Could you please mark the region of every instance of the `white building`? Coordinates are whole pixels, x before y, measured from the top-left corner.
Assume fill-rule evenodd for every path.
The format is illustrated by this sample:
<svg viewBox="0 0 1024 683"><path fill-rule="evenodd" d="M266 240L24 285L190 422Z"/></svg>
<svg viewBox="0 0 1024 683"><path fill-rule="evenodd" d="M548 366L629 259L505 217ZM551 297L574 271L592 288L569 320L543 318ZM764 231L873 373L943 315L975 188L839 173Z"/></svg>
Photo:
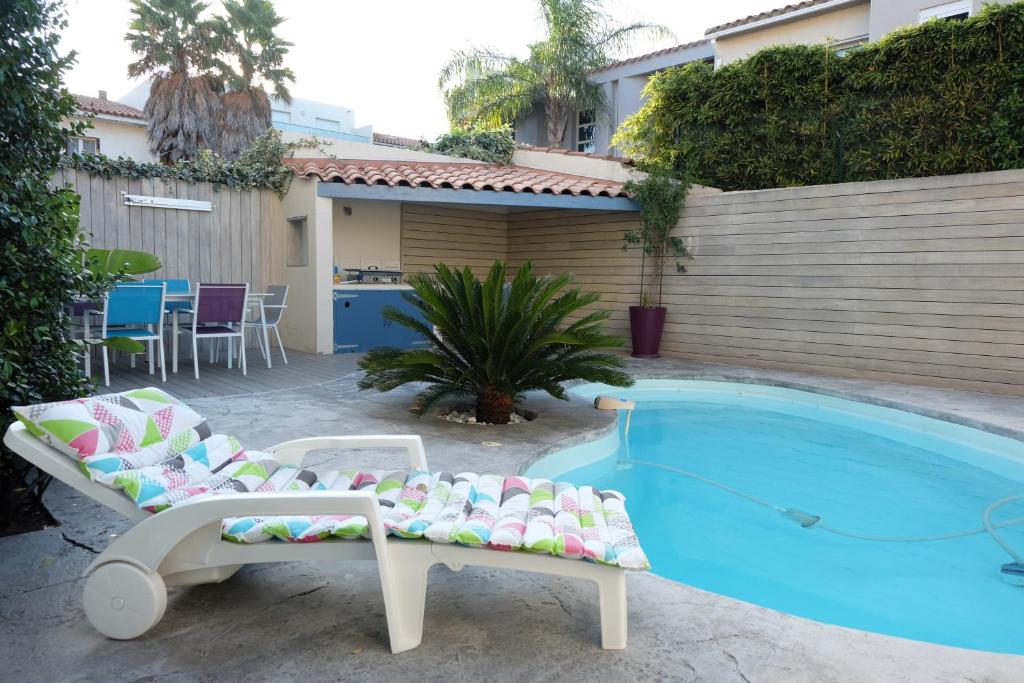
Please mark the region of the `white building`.
<svg viewBox="0 0 1024 683"><path fill-rule="evenodd" d="M351 153L352 145L373 145L381 148L376 158L385 159L394 158L394 148L415 148L420 141L414 139L391 135L374 133L371 125L356 127L354 109L331 104L296 98L290 104L272 98L272 126L282 132L283 139L290 141L314 137L326 142L322 152L344 157ZM78 108L77 119L88 121L92 127L82 135L68 140L68 152L100 153L113 158L125 156L144 161L157 161L156 157L150 152L146 132L146 119L143 111L150 87L147 80L116 101L108 99L106 91L100 91L98 96L75 95Z"/></svg>

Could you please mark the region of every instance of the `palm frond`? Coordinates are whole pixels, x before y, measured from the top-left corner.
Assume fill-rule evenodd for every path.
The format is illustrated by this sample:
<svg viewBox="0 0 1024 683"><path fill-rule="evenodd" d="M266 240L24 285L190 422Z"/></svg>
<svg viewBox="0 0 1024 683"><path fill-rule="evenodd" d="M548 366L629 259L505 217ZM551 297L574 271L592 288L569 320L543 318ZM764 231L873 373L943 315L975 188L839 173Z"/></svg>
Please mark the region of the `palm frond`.
<svg viewBox="0 0 1024 683"><path fill-rule="evenodd" d="M662 38L671 36L671 31L655 24L642 23L614 26L602 10L599 0L538 0L539 15L547 30L544 40L528 46L526 57L505 55L489 48L476 48L455 52L439 73L438 86L444 96L450 121L456 126L510 124L537 108L543 108L550 123L548 144L561 145L562 139L550 139L564 135L564 122L577 111L593 109L598 117L606 117L611 106L603 88L589 80L590 71L608 64L614 55L626 49L634 38Z"/></svg>
<svg viewBox="0 0 1024 683"><path fill-rule="evenodd" d="M365 374L359 383L359 388L389 391L409 383L429 383L411 407L419 415L444 397L477 396L479 414L481 397L506 396L505 407L509 407L530 390L542 390L558 398L566 398L562 382L573 379L603 381L623 387L633 382L621 369L623 361L618 356L601 351L620 347L622 339L601 332L608 313L600 309L581 315L568 325L565 320L598 301L598 295L570 287L570 275L537 275L529 262L523 265L508 283L505 263L496 262L482 281L467 267L457 271L439 263L431 275L418 274L410 277L417 307L427 322L396 309L385 309L385 317L420 334L430 342L432 348L406 351L384 348L372 349L359 363Z"/></svg>

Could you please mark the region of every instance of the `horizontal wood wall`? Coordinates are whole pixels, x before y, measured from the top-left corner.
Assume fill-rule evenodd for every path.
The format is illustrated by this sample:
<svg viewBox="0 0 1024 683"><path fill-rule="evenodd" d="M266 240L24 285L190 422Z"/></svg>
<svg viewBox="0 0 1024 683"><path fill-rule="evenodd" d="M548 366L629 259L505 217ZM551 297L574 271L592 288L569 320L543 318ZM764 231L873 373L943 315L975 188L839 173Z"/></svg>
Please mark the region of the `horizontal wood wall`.
<svg viewBox="0 0 1024 683"><path fill-rule="evenodd" d="M684 275L667 269L664 302L669 310L663 348L664 354L714 362L741 364L1020 395L1024 395L1024 170L991 173L691 196L675 233L687 240L696 255ZM630 214L573 216L545 213L510 217L509 258L514 262L530 259L544 270L572 270L582 286L603 292L602 301L614 310L614 328L624 328L624 308L638 300L640 270L634 252L622 253L622 233L632 225Z"/></svg>
<svg viewBox="0 0 1024 683"><path fill-rule="evenodd" d="M584 314L595 308L603 308L612 312L607 327L610 332L629 338L628 306L637 303L641 270L638 250L623 251L623 236L627 231L639 229L638 214L630 212L593 212L556 210L513 214L509 216L508 258L510 267L518 268L526 261L532 262L537 273L555 274L568 271L574 275L573 284L586 291L598 292L602 297L598 303L580 313Z"/></svg>
<svg viewBox="0 0 1024 683"><path fill-rule="evenodd" d="M266 284L284 283L286 250L283 212L280 198L271 191L238 191L206 183L191 183L158 179L131 180L121 177L108 179L81 171L62 170L52 179L55 186L67 185L81 196L80 225L96 248L119 248L145 251L156 255L163 265L160 270L144 277L163 278L186 278L194 282L249 282L253 291L264 291ZM212 212L123 206L122 193L210 201L215 205Z"/></svg>
<svg viewBox="0 0 1024 683"><path fill-rule="evenodd" d="M495 260L507 259L507 223L506 214L430 205L403 204L401 215L401 248L402 268L406 273L432 272L435 263L443 263L452 267L470 266L475 275L484 276Z"/></svg>

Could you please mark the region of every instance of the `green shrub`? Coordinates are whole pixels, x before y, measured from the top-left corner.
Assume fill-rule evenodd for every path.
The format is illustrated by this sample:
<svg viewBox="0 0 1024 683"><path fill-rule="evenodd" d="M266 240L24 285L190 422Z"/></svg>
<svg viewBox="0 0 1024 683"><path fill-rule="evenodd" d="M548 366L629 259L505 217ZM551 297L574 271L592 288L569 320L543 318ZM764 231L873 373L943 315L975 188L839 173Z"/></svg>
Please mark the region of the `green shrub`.
<svg viewBox="0 0 1024 683"><path fill-rule="evenodd" d="M508 284L504 262L495 262L484 282L474 277L468 266L460 272L439 263L433 275L415 274L410 279L415 295L404 295L421 310L425 322L391 307L384 310L384 318L416 331L431 343L431 349L400 350L384 347L373 349L359 362L367 374L359 383L360 389L375 389L386 392L408 383L427 383L409 409L421 416L443 397L475 398L477 420L494 424L508 423L514 405L526 391L541 390L561 399L568 398L561 382L577 379L629 387L634 381L621 370L622 358L601 351L621 347L622 339L603 334L603 323L611 313L599 309L568 323L565 319L598 300L599 295L566 288L572 278L568 275L538 276L527 262Z"/></svg>
<svg viewBox="0 0 1024 683"><path fill-rule="evenodd" d="M1012 5L987 7L979 15L962 22L936 21L902 30L839 57L826 46L776 46L715 70L705 63L691 64L656 74L645 89L645 105L624 123L614 142L626 153L683 171L697 183L734 190L988 171L1024 167L1024 2Z"/></svg>
<svg viewBox="0 0 1024 683"><path fill-rule="evenodd" d="M78 372L77 345L68 336L63 305L79 295L98 297L112 281L106 273L95 274L84 268L77 195L68 189L50 189L47 185L65 145L66 134L80 132L80 128L62 129L61 121L73 113L75 101L62 85L61 74L74 57L57 57L58 34L65 24L58 1L50 0L8 0L0 5L0 44L4 53L0 63L0 178L0 306L0 432L4 432L12 419L11 406L72 398L88 393L91 384ZM22 492L24 465L5 451L0 456L0 519L7 523L25 511L26 496Z"/></svg>
<svg viewBox="0 0 1024 683"><path fill-rule="evenodd" d="M469 129L455 128L448 133L440 135L434 143L421 142L421 150L453 156L480 160L491 163L510 164L515 147L512 130L508 125L495 128L473 128Z"/></svg>

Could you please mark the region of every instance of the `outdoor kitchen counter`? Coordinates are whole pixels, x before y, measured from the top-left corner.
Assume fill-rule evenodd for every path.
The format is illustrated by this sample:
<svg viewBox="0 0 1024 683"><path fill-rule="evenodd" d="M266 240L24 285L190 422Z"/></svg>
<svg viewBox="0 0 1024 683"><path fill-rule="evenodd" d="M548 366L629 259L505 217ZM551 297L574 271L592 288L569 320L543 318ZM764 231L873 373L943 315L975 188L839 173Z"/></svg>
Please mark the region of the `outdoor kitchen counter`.
<svg viewBox="0 0 1024 683"><path fill-rule="evenodd" d="M361 291L374 290L412 290L410 285L399 283L368 283L364 284L358 283L344 283L333 285L334 290L357 290Z"/></svg>
<svg viewBox="0 0 1024 683"><path fill-rule="evenodd" d="M384 308L395 308L407 314L422 320L422 313L415 305L404 298L403 294L413 291L409 285L385 283L348 283L333 285L333 304L334 352L364 352L379 346L388 346L402 349L421 348L427 346L427 341L417 332L384 318L383 313Z"/></svg>

